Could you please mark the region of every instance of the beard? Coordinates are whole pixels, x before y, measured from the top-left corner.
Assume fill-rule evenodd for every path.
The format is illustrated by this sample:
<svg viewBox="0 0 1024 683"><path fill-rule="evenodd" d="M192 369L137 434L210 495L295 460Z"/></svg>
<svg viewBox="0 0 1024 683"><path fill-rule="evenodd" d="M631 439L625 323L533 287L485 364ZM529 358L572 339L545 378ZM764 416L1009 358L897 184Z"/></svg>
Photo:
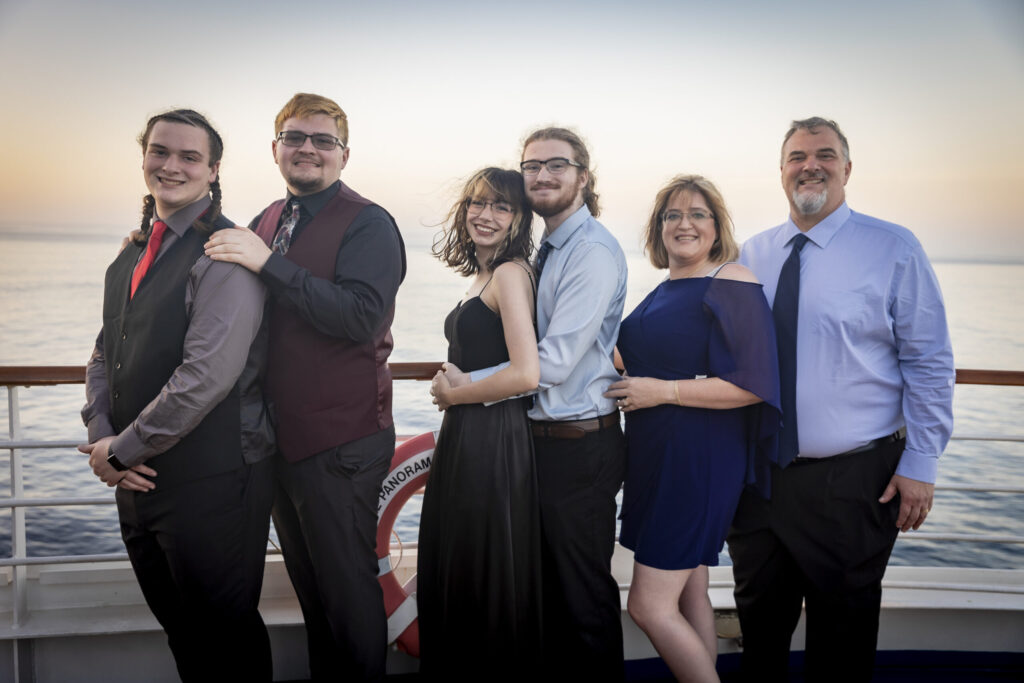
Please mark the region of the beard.
<svg viewBox="0 0 1024 683"><path fill-rule="evenodd" d="M803 215L813 215L818 213L825 205L828 199L828 193L827 188L823 187L820 192L800 192L799 187L793 191L792 197L793 203L798 212Z"/></svg>
<svg viewBox="0 0 1024 683"><path fill-rule="evenodd" d="M573 206L577 199L578 193L565 192L566 188L563 186L563 191L555 196L542 199L536 199L530 196L529 191L527 194L528 201L533 211L544 218L555 216L565 211Z"/></svg>
<svg viewBox="0 0 1024 683"><path fill-rule="evenodd" d="M304 194L312 193L326 188L320 186L325 182L323 178L318 176L314 177L305 177L294 174L288 174L285 178L286 182L292 188Z"/></svg>

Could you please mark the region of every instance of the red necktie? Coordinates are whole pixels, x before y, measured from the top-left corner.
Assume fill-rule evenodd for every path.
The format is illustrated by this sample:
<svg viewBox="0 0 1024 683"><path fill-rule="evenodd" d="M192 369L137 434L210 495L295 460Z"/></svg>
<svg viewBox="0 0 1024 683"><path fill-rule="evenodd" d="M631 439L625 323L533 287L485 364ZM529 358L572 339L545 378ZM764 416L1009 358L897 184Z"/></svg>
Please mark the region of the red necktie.
<svg viewBox="0 0 1024 683"><path fill-rule="evenodd" d="M131 281L130 298L133 297L141 281L154 261L159 250L168 225L162 221L156 220L153 225L153 229L147 244L146 252L135 268Z"/></svg>

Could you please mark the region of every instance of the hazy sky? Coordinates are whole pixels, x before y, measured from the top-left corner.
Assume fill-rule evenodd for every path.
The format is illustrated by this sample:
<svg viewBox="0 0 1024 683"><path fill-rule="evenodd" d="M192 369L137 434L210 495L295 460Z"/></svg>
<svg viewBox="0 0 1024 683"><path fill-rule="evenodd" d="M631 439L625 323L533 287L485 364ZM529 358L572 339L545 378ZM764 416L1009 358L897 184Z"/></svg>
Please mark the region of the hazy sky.
<svg viewBox="0 0 1024 683"><path fill-rule="evenodd" d="M431 234L459 181L481 165L516 165L521 138L539 124L573 125L590 144L604 210L603 220L627 246L633 247L657 189L675 173L703 173L720 186L734 215L740 240L783 220L788 208L778 180L779 145L790 120L816 114L836 119L850 138L853 172L846 194L853 209L904 224L915 232L933 257L1024 260L1024 1L847 2L832 9L809 3L561 2L424 2L402 1L305 3L0 0L0 229L54 226L121 235L137 222L143 186L136 136L150 115L171 107L188 106L207 113L226 140L222 177L226 215L242 223L285 190L270 153L274 114L295 91L313 91L335 98L350 117L352 155L343 179L393 212L408 236Z"/></svg>

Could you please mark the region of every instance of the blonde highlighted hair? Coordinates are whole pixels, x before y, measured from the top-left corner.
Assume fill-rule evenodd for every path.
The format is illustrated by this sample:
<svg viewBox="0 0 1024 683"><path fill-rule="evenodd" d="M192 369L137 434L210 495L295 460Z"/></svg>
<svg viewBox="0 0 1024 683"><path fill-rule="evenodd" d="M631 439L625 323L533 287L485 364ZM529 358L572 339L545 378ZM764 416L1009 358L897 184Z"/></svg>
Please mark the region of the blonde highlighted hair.
<svg viewBox="0 0 1024 683"><path fill-rule="evenodd" d="M656 269L664 269L669 267L669 259L662 235L662 215L675 195L681 192L698 193L703 197L714 217L716 238L708 257L712 265L736 260L739 254L739 248L734 237L732 221L723 197L715 185L707 179L698 175L679 175L674 178L658 192L645 232L644 251Z"/></svg>
<svg viewBox="0 0 1024 683"><path fill-rule="evenodd" d="M514 213L509 231L491 259L484 265L490 270L507 261L518 259L529 261L533 248L531 231L533 214L526 199L521 175L518 171L489 167L477 171L467 180L457 201L450 210L444 223L444 227L433 244L432 253L440 260L463 276L470 276L479 272L480 266L477 262L474 243L469 233L467 216L469 200L486 196L493 197L493 201L503 201L512 206Z"/></svg>

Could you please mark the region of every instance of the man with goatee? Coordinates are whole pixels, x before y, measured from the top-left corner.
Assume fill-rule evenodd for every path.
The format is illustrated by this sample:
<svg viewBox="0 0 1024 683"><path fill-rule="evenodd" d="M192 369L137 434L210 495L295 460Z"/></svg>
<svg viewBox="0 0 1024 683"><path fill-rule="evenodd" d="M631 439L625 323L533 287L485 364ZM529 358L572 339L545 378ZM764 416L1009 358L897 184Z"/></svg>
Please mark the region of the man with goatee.
<svg viewBox="0 0 1024 683"><path fill-rule="evenodd" d="M788 680L789 642L804 605L806 616L805 678L809 681L869 681L872 677L879 622L881 581L898 532L920 528L931 508L937 462L952 432L953 359L941 292L921 244L908 229L852 211L845 202L845 188L852 169L848 141L834 121L816 117L793 122L783 141L780 168L791 214L785 223L753 237L742 249L741 260L761 281L773 309L778 344L782 413L778 467L773 467L770 501L749 490L744 492L728 540L736 583L735 594L743 635L743 667L747 681Z"/></svg>

